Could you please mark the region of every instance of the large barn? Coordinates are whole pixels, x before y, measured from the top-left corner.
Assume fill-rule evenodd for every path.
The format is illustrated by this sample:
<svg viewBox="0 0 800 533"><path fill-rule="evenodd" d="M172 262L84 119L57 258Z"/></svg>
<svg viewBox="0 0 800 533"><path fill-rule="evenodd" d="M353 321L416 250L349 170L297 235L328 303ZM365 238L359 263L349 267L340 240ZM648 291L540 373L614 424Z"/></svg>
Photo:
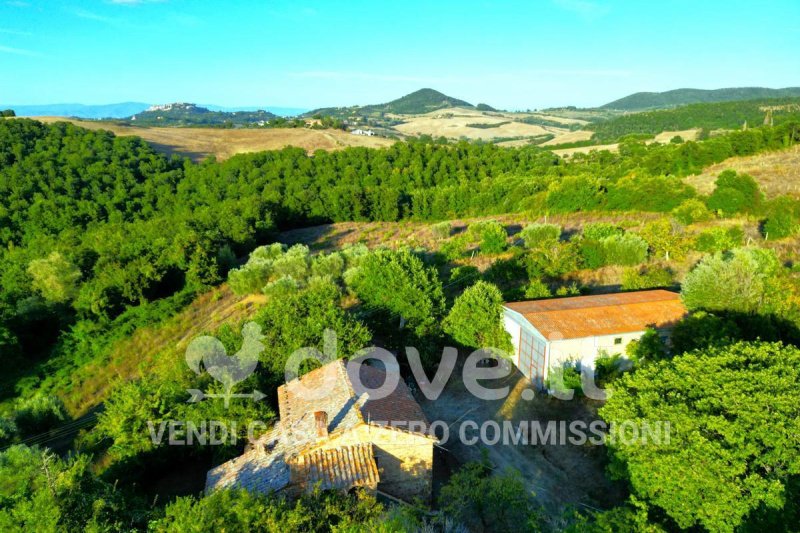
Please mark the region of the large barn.
<svg viewBox="0 0 800 533"><path fill-rule="evenodd" d="M504 304L504 326L511 336L514 352L514 362L521 372L540 388L544 386L549 370L568 361L579 361L583 364L592 364L601 355L625 354L625 349L630 342L640 338L648 328L655 328L666 340L675 323L685 316L686 310L678 294L664 290L651 290L646 291L515 302Z"/></svg>
<svg viewBox="0 0 800 533"><path fill-rule="evenodd" d="M431 497L433 449L437 439L428 432L429 425L422 410L402 380L388 397L371 399L367 390L379 388L386 379L385 371L365 365L349 365L339 359L283 385L278 390L280 421L246 450L244 454L209 471L207 475L206 490L211 491L222 488L243 488L251 491L280 493L291 496L317 488L347 491L359 487L410 502L416 499L427 501ZM308 391L328 391L319 399ZM357 368L360 376L353 376Z"/></svg>

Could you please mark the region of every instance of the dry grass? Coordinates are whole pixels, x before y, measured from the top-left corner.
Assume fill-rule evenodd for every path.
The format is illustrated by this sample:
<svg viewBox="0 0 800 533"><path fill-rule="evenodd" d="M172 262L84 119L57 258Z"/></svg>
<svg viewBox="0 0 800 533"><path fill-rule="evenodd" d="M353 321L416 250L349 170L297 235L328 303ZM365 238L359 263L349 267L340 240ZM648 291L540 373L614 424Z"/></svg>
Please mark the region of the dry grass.
<svg viewBox="0 0 800 533"><path fill-rule="evenodd" d="M595 132L584 130L580 130L576 131L572 131L559 136L544 143L540 146L548 146L590 140L594 133Z"/></svg>
<svg viewBox="0 0 800 533"><path fill-rule="evenodd" d="M136 135L147 141L158 150L168 154L177 154L187 156L196 161L213 155L222 160L237 154L280 149L290 146L300 147L310 152L317 150L336 150L354 146L360 146L377 148L389 146L396 141L380 137L357 136L340 130L316 130L301 128L252 129L192 128L165 127L159 128L147 128L115 125L110 123L67 119L60 117L34 117L38 120L49 123L61 121L67 121L88 129L107 129L118 135Z"/></svg>
<svg viewBox="0 0 800 533"><path fill-rule="evenodd" d="M104 359L92 361L78 369L71 377L71 384L58 393L72 416L81 416L103 402L117 383L152 374L164 377L184 369L178 362L183 358L186 346L197 335L213 331L223 324L237 324L257 311L266 301L264 295L236 296L224 285L200 296L182 311L160 326L140 328L129 337L116 343Z"/></svg>
<svg viewBox="0 0 800 533"><path fill-rule="evenodd" d="M515 122L523 116L533 116L510 113L494 112L483 112L472 109L460 108L451 108L439 110L422 115L412 116L397 116L405 122L393 128L405 135L430 135L434 137L461 138L488 140L511 137L532 137L544 135L549 133L557 136L569 133L567 126L570 120L557 117L551 117L544 115L535 115L541 118L557 121L565 124L565 128L549 127ZM469 124L500 124L496 127L486 128L469 127Z"/></svg>
<svg viewBox="0 0 800 533"><path fill-rule="evenodd" d="M723 170L730 169L752 175L758 182L764 192L770 197L786 194L800 196L800 144L788 149L751 156L730 158L720 163L708 167L702 174L688 177L686 181L697 189L700 193L708 194L713 191L716 178Z"/></svg>

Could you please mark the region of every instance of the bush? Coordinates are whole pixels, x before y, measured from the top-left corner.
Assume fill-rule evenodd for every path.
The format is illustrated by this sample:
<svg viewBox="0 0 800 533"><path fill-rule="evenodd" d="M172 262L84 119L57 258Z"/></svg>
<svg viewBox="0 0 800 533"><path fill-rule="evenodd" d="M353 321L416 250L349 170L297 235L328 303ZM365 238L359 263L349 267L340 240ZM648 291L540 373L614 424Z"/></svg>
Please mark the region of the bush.
<svg viewBox="0 0 800 533"><path fill-rule="evenodd" d="M719 175L716 181L716 188L708 200L708 207L713 210L719 211L728 216L742 212L756 212L760 206L763 196L756 181L750 176L746 174L738 174L732 170L726 170Z"/></svg>
<svg viewBox="0 0 800 533"><path fill-rule="evenodd" d="M766 239L779 239L788 237L794 235L798 229L798 215L800 212L800 202L788 197L781 197L776 199L768 206L766 218L762 227L762 231Z"/></svg>
<svg viewBox="0 0 800 533"><path fill-rule="evenodd" d="M623 375L624 371L623 369L625 362L621 354L617 354L611 355L605 354L599 356L595 361L595 382L598 387L604 388L611 383Z"/></svg>
<svg viewBox="0 0 800 533"><path fill-rule="evenodd" d="M445 242L440 248L440 252L446 259L451 261L459 259L465 256L469 242L469 236L465 234L453 237Z"/></svg>
<svg viewBox="0 0 800 533"><path fill-rule="evenodd" d="M653 267L644 269L630 268L626 269L623 273L621 286L622 290L640 290L645 289L670 287L673 283L673 275L668 269L661 267Z"/></svg>
<svg viewBox="0 0 800 533"><path fill-rule="evenodd" d="M662 218L646 224L640 234L648 244L652 255L657 259L676 260L680 260L684 258L686 253L690 248L692 244L691 239L686 236L682 227L667 218Z"/></svg>
<svg viewBox="0 0 800 533"><path fill-rule="evenodd" d="M505 251L507 247L507 240L508 236L506 230L498 221L491 220L473 223L469 226L469 234L474 238L480 238L480 249L482 253L489 254L496 254Z"/></svg>
<svg viewBox="0 0 800 533"><path fill-rule="evenodd" d="M694 198L690 198L683 202L672 211L672 216L681 223L686 225L694 223L707 221L712 219L713 215L709 210L705 203L698 199Z"/></svg>
<svg viewBox="0 0 800 533"><path fill-rule="evenodd" d="M531 281L525 289L525 293L524 294L525 298L533 299L537 299L548 298L552 297L552 293L549 287L543 281L536 279Z"/></svg>
<svg viewBox="0 0 800 533"><path fill-rule="evenodd" d="M15 423L21 435L29 435L41 433L57 426L66 421L68 417L66 410L60 399L55 396L49 395L37 395L32 397L21 399L17 402L15 410Z"/></svg>
<svg viewBox="0 0 800 533"><path fill-rule="evenodd" d="M742 245L744 237L744 232L739 226L727 227L729 228L719 227L715 227L704 231L699 234L695 240L695 248L699 251L710 253L714 253L733 249Z"/></svg>
<svg viewBox="0 0 800 533"><path fill-rule="evenodd" d="M559 366L554 366L549 369L548 378L546 384L547 388L561 392L568 392L572 389L577 394L582 394L581 366L579 361L565 361Z"/></svg>
<svg viewBox="0 0 800 533"><path fill-rule="evenodd" d="M452 226L451 222L447 221L443 221L435 224L431 226L431 230L434 236L438 239L445 239L449 237L452 231Z"/></svg>
<svg viewBox="0 0 800 533"><path fill-rule="evenodd" d="M591 223L587 224L583 227L582 234L585 239L590 240L599 241L612 236L620 236L625 233L623 229L613 224L601 222L596 223Z"/></svg>
<svg viewBox="0 0 800 533"><path fill-rule="evenodd" d="M315 276L329 276L334 279L340 279L343 273L345 265L345 258L341 253L335 252L330 254L320 254L313 258L311 265L311 273Z"/></svg>
<svg viewBox="0 0 800 533"><path fill-rule="evenodd" d="M640 339L630 342L626 349L626 353L632 361L637 363L658 361L667 357L667 349L658 332L653 329L648 329Z"/></svg>
<svg viewBox="0 0 800 533"><path fill-rule="evenodd" d="M576 271L579 267L579 253L578 246L574 243L569 242L565 243L557 243L550 246L532 250L526 253L522 260L526 270L529 279L550 278L558 278L567 273Z"/></svg>
<svg viewBox="0 0 800 533"><path fill-rule="evenodd" d="M539 223L535 223L527 226L520 232L519 236L524 242L526 248L535 248L545 244L550 245L559 240L561 235L562 230L561 226L555 224Z"/></svg>
<svg viewBox="0 0 800 533"><path fill-rule="evenodd" d="M569 283L571 284L559 286L556 292L556 296L560 297L575 296L579 296L581 293L581 289L577 283Z"/></svg>
<svg viewBox="0 0 800 533"><path fill-rule="evenodd" d="M633 234L623 234L625 235L608 237L602 241L603 245L606 264L613 265L635 265L643 262L647 259L648 244L644 239L637 235Z"/></svg>

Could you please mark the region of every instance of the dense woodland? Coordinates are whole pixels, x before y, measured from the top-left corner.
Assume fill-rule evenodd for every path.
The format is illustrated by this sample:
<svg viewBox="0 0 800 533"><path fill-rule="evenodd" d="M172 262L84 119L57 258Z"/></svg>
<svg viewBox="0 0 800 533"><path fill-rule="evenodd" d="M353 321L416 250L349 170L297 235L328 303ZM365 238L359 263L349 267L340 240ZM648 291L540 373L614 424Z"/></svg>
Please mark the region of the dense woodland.
<svg viewBox="0 0 800 533"><path fill-rule="evenodd" d="M161 155L139 139L76 127L16 119L0 121L0 281L0 347L7 371L0 381L0 446L12 446L0 454L0 529L185 531L196 526L269 531L439 530L492 524L493 530L666 531L695 528L713 531L791 531L799 516L798 361L800 290L794 267L765 244L797 234L800 203L791 197L765 198L753 177L723 171L711 196L702 196L679 179L729 157L785 148L800 142L800 124L788 122L681 144L649 145L633 140L621 143L619 153L597 152L564 160L539 147L501 148L491 144L445 143L421 139L382 149L355 148L310 154L291 148L199 163ZM88 361L102 361L112 344L144 326L162 324L199 294L226 280L237 295L264 294L268 302L251 317L267 336L259 370L247 382L269 394L281 383L284 360L296 347L322 346L325 328L337 331L340 357L348 357L377 336L391 348L416 345L429 366L443 345L508 347L499 318L501 301L581 293L571 273L611 266L625 268L623 290L676 286L669 265L692 254L699 258L683 282L682 295L692 314L677 327L671 353L653 333L632 348L633 370L621 374L610 362L603 378L618 392L600 411L605 420L664 418L680 429L668 449L609 447L610 475L624 482L630 498L614 508L595 512L573 510L548 521L516 471L499 472L487 461L465 464L442 489L435 518L416 508L386 506L370 497L315 493L292 503L269 497L227 492L154 501L147 475L189 456L200 469L239 454L237 447L174 449L153 444L145 427L146 420L201 420L224 416L242 422L273 419L276 409L269 403L240 403L223 415L210 403L186 404L187 387L213 387L208 378L192 374L178 357L168 369L117 385L94 426L73 444L79 453L62 456L26 444L26 439L71 422L60 395L71 386L73 373ZM303 245L288 247L275 243L276 231L334 221L398 221L428 221L441 242L437 249L368 249L362 244L316 255ZM485 219L454 235L451 218L521 213L540 215L581 212L658 214L636 230L609 223L588 224L570 236L555 224L533 224L511 239L502 223ZM740 226L706 224L737 217L758 222L760 246L748 245ZM231 351L242 345L241 324L210 331ZM462 263L475 253L492 261L484 272ZM575 368L564 368L561 377L574 383Z"/></svg>

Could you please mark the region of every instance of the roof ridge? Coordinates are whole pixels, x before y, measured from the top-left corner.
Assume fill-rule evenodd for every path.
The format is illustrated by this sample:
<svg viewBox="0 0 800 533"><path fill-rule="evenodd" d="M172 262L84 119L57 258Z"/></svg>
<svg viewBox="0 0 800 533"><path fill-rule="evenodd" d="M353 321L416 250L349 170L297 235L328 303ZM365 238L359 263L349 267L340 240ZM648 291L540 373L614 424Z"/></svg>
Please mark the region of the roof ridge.
<svg viewBox="0 0 800 533"><path fill-rule="evenodd" d="M660 302L668 302L674 300L668 300L645 301L640 301L612 304L597 305L578 308L543 309L530 311L522 314L524 316L529 314L546 313L574 312L589 309L620 308L618 307L638 306L651 305Z"/></svg>

